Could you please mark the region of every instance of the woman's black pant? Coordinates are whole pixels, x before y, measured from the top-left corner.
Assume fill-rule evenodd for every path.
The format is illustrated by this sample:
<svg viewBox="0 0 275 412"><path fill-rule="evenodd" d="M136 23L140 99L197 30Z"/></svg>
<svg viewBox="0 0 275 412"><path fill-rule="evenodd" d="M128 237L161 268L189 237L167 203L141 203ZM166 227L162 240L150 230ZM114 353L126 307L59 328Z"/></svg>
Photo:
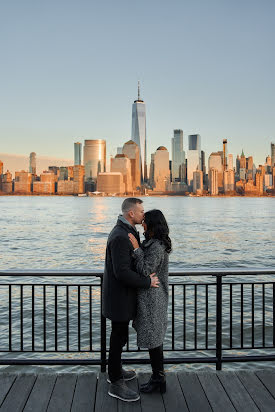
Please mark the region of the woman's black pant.
<svg viewBox="0 0 275 412"><path fill-rule="evenodd" d="M164 369L163 360L163 345L160 346L152 349L149 349L150 361L152 369L153 375L154 377L159 375L159 371L163 373Z"/></svg>

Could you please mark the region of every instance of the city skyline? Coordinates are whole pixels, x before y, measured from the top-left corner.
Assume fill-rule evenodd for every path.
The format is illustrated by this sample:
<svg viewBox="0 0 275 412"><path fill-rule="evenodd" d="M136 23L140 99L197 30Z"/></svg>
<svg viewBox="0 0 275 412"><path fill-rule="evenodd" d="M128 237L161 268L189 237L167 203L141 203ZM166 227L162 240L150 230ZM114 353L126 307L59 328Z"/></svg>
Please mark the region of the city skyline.
<svg viewBox="0 0 275 412"><path fill-rule="evenodd" d="M275 141L274 108L274 56L271 52L275 30L273 20L275 5L272 1L223 2L214 0L209 3L198 1L188 4L177 1L172 4L139 1L139 5L109 2L106 13L106 4L93 4L83 0L76 4L62 1L56 3L38 4L31 1L27 4L18 1L3 4L1 8L2 21L0 38L3 64L0 69L1 89L0 153L29 154L32 150L39 155L72 158L71 145L79 140L105 139L109 141L107 157L111 154L115 155L117 146L131 138L131 104L136 95L136 84L139 79L142 84L142 96L147 106L147 154L154 153L159 144L165 146L171 153L170 142L173 129L183 129L185 150L187 135L201 134L207 158L223 138L231 142L231 152L235 156L242 151L255 153L255 163L260 164L269 152L270 141ZM136 36L129 35L136 31L140 35Z"/></svg>

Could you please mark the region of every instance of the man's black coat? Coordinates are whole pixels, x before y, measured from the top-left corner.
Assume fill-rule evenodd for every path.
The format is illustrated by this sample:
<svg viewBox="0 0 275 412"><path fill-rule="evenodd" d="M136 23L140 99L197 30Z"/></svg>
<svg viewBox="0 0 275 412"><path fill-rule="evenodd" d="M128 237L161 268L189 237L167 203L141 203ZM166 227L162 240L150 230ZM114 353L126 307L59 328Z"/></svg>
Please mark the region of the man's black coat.
<svg viewBox="0 0 275 412"><path fill-rule="evenodd" d="M133 251L133 247L128 237L128 233L132 233L139 242L139 238L136 231L128 225L119 220L111 232L108 238L106 251L105 268L103 278L103 316L117 322L126 322L134 318L136 313L137 297L137 288L144 288L148 289L151 285L151 281L150 277L145 277L139 274L135 271L134 262L132 255Z"/></svg>

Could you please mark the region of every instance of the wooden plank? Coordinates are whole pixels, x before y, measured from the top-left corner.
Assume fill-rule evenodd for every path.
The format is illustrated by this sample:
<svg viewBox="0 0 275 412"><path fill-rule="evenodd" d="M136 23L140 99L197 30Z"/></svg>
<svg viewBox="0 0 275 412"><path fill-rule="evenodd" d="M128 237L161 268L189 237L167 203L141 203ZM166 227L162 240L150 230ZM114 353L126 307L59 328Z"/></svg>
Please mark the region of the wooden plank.
<svg viewBox="0 0 275 412"><path fill-rule="evenodd" d="M62 374L58 375L52 394L47 411L52 412L60 411L65 412L70 411L73 397L76 383L77 375L75 374L68 373L66 374Z"/></svg>
<svg viewBox="0 0 275 412"><path fill-rule="evenodd" d="M234 372L229 371L227 372L218 372L217 375L218 378L222 384L226 392L237 411L248 412L255 412L259 410L250 396L243 385Z"/></svg>
<svg viewBox="0 0 275 412"><path fill-rule="evenodd" d="M133 402L124 402L119 400L118 403L118 412L141 412L141 402L140 400ZM134 379L126 382L127 386L131 389L138 393L139 393L139 389L138 380L137 378Z"/></svg>
<svg viewBox="0 0 275 412"><path fill-rule="evenodd" d="M46 411L49 403L54 386L57 378L57 374L39 374L33 387L23 412L38 412L36 411L42 412Z"/></svg>
<svg viewBox="0 0 275 412"><path fill-rule="evenodd" d="M244 371L240 371L235 373L241 381L252 398L260 410L262 412L266 412L275 411L275 400L262 383L260 379L252 372Z"/></svg>
<svg viewBox="0 0 275 412"><path fill-rule="evenodd" d="M95 412L116 412L118 409L118 400L108 395L108 389L110 384L108 383L107 382L107 378L106 373L100 373L98 379L97 388L96 401L95 408Z"/></svg>
<svg viewBox="0 0 275 412"><path fill-rule="evenodd" d="M141 400L140 398L142 412L164 412L165 408L162 395L158 392L154 392L151 394L146 394L141 392L140 394ZM149 373L139 373L138 376L138 380L139 384L141 384L147 382L150 378L151 374Z"/></svg>
<svg viewBox="0 0 275 412"><path fill-rule="evenodd" d="M93 411L95 403L96 396L97 380L97 373L84 373L78 375L77 380L71 412L80 412Z"/></svg>
<svg viewBox="0 0 275 412"><path fill-rule="evenodd" d="M36 379L36 375L32 374L20 374L16 379L5 399L0 409L1 412L17 412L22 411L31 391L33 386Z"/></svg>
<svg viewBox="0 0 275 412"><path fill-rule="evenodd" d="M195 372L179 372L178 377L189 411L193 411L196 412L201 411L206 412L212 410L199 380Z"/></svg>
<svg viewBox="0 0 275 412"><path fill-rule="evenodd" d="M270 370L266 370L268 371L257 371L255 372L257 376L261 381L274 398L275 398L275 372Z"/></svg>
<svg viewBox="0 0 275 412"><path fill-rule="evenodd" d="M232 412L234 409L233 405L227 395L220 381L219 381L215 372L199 372L197 375L203 388L207 398L213 411L221 412L219 411L228 412Z"/></svg>
<svg viewBox="0 0 275 412"><path fill-rule="evenodd" d="M179 411L184 412L184 411L188 412L188 408L184 397L182 391L178 378L176 373L172 372L174 373L167 373L166 376L166 393L163 394L163 399L166 411Z"/></svg>
<svg viewBox="0 0 275 412"><path fill-rule="evenodd" d="M11 388L17 376L17 374L1 373L0 376L0 406L1 406L7 394Z"/></svg>

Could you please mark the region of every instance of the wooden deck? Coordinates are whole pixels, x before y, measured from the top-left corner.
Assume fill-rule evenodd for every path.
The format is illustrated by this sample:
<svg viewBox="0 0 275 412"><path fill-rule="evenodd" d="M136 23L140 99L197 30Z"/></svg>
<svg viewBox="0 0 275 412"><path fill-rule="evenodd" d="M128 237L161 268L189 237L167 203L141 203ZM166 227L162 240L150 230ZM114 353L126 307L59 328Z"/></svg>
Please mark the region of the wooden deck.
<svg viewBox="0 0 275 412"><path fill-rule="evenodd" d="M112 398L107 394L108 386L105 374L88 373L78 374L69 373L65 374L16 374L0 373L0 411L13 412L21 411L30 412L54 411L69 412L105 411L112 412L141 411L145 412L182 411L194 411L198 412L211 411L223 412L236 410L241 412L266 411L275 412L275 372L268 370L261 370L257 371L219 372L183 372L167 374L167 392L163 395L156 393L150 395L142 394L139 402L127 403ZM138 390L138 385L148 380L149 374L140 373L136 379L128 383L131 388Z"/></svg>

